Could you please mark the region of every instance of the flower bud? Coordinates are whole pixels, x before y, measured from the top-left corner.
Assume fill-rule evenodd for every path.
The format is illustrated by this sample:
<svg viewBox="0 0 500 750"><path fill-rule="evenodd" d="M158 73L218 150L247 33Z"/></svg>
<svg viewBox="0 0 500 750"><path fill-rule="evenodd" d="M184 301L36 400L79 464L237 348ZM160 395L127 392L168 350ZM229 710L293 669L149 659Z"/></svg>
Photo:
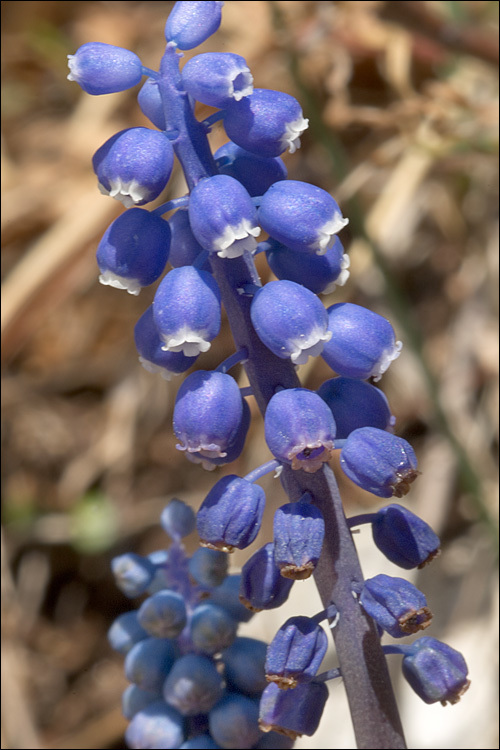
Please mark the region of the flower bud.
<svg viewBox="0 0 500 750"><path fill-rule="evenodd" d="M266 258L271 269L278 279L285 279L301 284L315 294L328 294L334 291L337 286L343 286L349 277L349 270L350 260L337 236L333 236L323 255L307 253L289 248L276 240L269 240L270 247L266 252Z"/></svg>
<svg viewBox="0 0 500 750"><path fill-rule="evenodd" d="M345 439L355 429L368 426L391 431L396 419L392 416L386 396L381 390L364 381L345 377L337 377L326 381L317 391L318 395L326 402L333 414L336 425L336 439Z"/></svg>
<svg viewBox="0 0 500 750"><path fill-rule="evenodd" d="M176 2L168 17L165 28L165 35L167 42L173 42L180 50L189 50L201 44L218 30L221 22L221 11L223 3L219 0L214 2L210 0L203 0L199 1L180 1Z"/></svg>
<svg viewBox="0 0 500 750"><path fill-rule="evenodd" d="M202 543L207 546L227 552L232 552L235 548L244 549L252 543L259 532L265 505L265 493L261 487L235 475L229 475L224 477L215 484L203 502L197 514L197 530Z"/></svg>
<svg viewBox="0 0 500 750"><path fill-rule="evenodd" d="M134 715L145 708L152 703L157 701L160 697L159 693L144 690L133 684L130 684L125 690L122 695L122 710L123 716L127 719L132 719Z"/></svg>
<svg viewBox="0 0 500 750"><path fill-rule="evenodd" d="M138 596L143 593L151 582L155 572L155 567L148 559L134 553L127 553L112 559L111 566L117 587L128 597L131 598Z"/></svg>
<svg viewBox="0 0 500 750"><path fill-rule="evenodd" d="M444 643L432 637L422 637L413 642L409 648L411 652L404 656L402 666L404 676L413 689L423 701L429 704L439 701L444 705L457 703L469 687L470 682L467 678L468 669L462 654Z"/></svg>
<svg viewBox="0 0 500 750"><path fill-rule="evenodd" d="M165 115L161 96L157 81L152 78L147 78L140 90L137 96L137 101L142 112L160 131L166 131L166 126Z"/></svg>
<svg viewBox="0 0 500 750"><path fill-rule="evenodd" d="M144 601L138 611L138 621L149 634L158 638L175 638L180 635L187 622L187 616L185 604L182 595L174 591L164 590L155 593Z"/></svg>
<svg viewBox="0 0 500 750"><path fill-rule="evenodd" d="M244 605L253 611L259 611L265 609L279 608L287 599L294 581L282 577L274 558L274 543L268 543L262 547L248 559L242 568L239 599Z"/></svg>
<svg viewBox="0 0 500 750"><path fill-rule="evenodd" d="M241 603L239 597L241 578L241 574L233 574L226 577L222 583L210 592L209 601L221 606L228 611L235 620L239 622L249 622L252 618L254 613Z"/></svg>
<svg viewBox="0 0 500 750"><path fill-rule="evenodd" d="M224 108L233 101L239 101L244 97L249 96L253 90L253 78L244 58L234 53L219 53L215 52L197 55L186 62L181 74L183 87L195 100L213 107Z"/></svg>
<svg viewBox="0 0 500 750"><path fill-rule="evenodd" d="M124 48L98 42L91 42L80 47L74 55L68 55L68 64L70 71L67 77L69 81L76 81L85 92L92 95L108 94L126 90L133 87L141 81L142 75L142 62L134 52Z"/></svg>
<svg viewBox="0 0 500 750"><path fill-rule="evenodd" d="M215 152L214 157L217 166L220 173L232 177L242 184L251 196L261 196L276 182L287 178L287 169L282 159L278 157L266 158L247 151L230 140Z"/></svg>
<svg viewBox="0 0 500 750"><path fill-rule="evenodd" d="M411 583L401 578L381 574L365 581L360 597L361 606L375 621L378 625L395 638L401 638L424 629L431 624L432 614L427 606L426 597Z"/></svg>
<svg viewBox="0 0 500 750"><path fill-rule="evenodd" d="M127 654L135 644L148 637L148 634L140 624L135 610L120 614L113 622L108 631L108 641L112 649L122 654Z"/></svg>
<svg viewBox="0 0 500 750"><path fill-rule="evenodd" d="M150 704L134 715L125 733L125 737L128 747L134 749L153 747L173 748L180 747L186 736L185 729L185 720L177 711L162 700L158 700Z"/></svg>
<svg viewBox="0 0 500 750"><path fill-rule="evenodd" d="M229 138L244 149L257 154L262 157L277 157L288 149L293 154L300 146L300 137L308 126L308 120L304 118L300 105L294 97L282 92L265 89L254 89L252 94L239 101L232 101L227 105L224 118L224 127Z"/></svg>
<svg viewBox="0 0 500 750"><path fill-rule="evenodd" d="M328 461L334 448L335 424L331 411L325 403L315 392L302 388L280 390L269 401L265 415L265 439L272 453L278 460L291 465L293 469L301 469L310 473L317 471L324 462Z"/></svg>
<svg viewBox="0 0 500 750"><path fill-rule="evenodd" d="M180 442L177 449L190 452L196 452L209 458L215 458L226 455L228 447L234 440L243 419L243 400L236 381L229 375L215 371L209 372L200 370L193 373L185 379L178 391L174 408L173 423L174 432Z"/></svg>
<svg viewBox="0 0 500 750"><path fill-rule="evenodd" d="M250 410L246 401L242 398L243 413L242 418L235 436L228 445L224 456L218 457L206 457L199 452L185 453L186 458L194 463L201 463L204 469L211 471L218 466L230 463L237 459L240 455L244 447L246 436L250 425L251 417Z"/></svg>
<svg viewBox="0 0 500 750"><path fill-rule="evenodd" d="M367 491L379 496L389 498L393 496L400 498L407 494L411 484L418 476L416 456L410 444L405 440L385 431L372 427L362 427L350 433L340 453L340 465L346 475L356 484Z"/></svg>
<svg viewBox="0 0 500 750"><path fill-rule="evenodd" d="M228 692L224 696L209 713L209 720L210 734L220 747L230 750L236 748L253 748L260 735L258 720L259 711L258 702L251 698L241 694Z"/></svg>
<svg viewBox="0 0 500 750"><path fill-rule="evenodd" d="M154 374L158 373L166 380L170 380L173 376L185 372L196 362L197 356L187 357L182 351L174 352L164 350L164 342L161 338L154 321L153 307L149 306L134 327L134 338L141 365L149 372Z"/></svg>
<svg viewBox="0 0 500 750"><path fill-rule="evenodd" d="M303 735L312 736L317 729L328 697L328 689L324 683L309 682L304 684L300 684L292 691L281 690L275 683L268 685L262 695L260 703L260 715L259 724L262 731L267 732L273 730L294 739Z"/></svg>
<svg viewBox="0 0 500 750"><path fill-rule="evenodd" d="M178 209L168 220L171 231L171 239L169 259L170 264L175 268L187 265L192 265L201 252L204 252L203 248L198 242L194 236L189 221L188 209Z"/></svg>
<svg viewBox="0 0 500 750"><path fill-rule="evenodd" d="M373 378L378 381L394 359L399 356L402 346L401 341L396 341L394 331L388 320L368 309L351 303L338 303L328 308L328 329L332 335L325 345L321 356L334 371L345 377L363 379Z"/></svg>
<svg viewBox="0 0 500 750"><path fill-rule="evenodd" d="M180 746L180 750L219 750L220 746L215 742L209 734L205 733L203 734L198 734L191 737Z"/></svg>
<svg viewBox="0 0 500 750"><path fill-rule="evenodd" d="M274 516L274 550L275 560L280 569L282 576L296 580L307 579L313 572L319 559L323 543L325 528L324 520L321 511L309 502L302 500L301 501L288 503L277 510Z"/></svg>
<svg viewBox="0 0 500 750"><path fill-rule="evenodd" d="M124 129L116 134L98 149L93 158L93 167L98 179L98 186L101 192L122 202L126 209L134 205L142 205L156 199L163 191L169 179L173 165L174 154L172 145L163 133L143 127Z"/></svg>
<svg viewBox="0 0 500 750"><path fill-rule="evenodd" d="M166 702L177 710L184 716L192 716L208 712L222 696L224 684L222 677L217 670L213 660L201 654L189 653L176 660L163 686L163 695Z"/></svg>
<svg viewBox="0 0 500 750"><path fill-rule="evenodd" d="M162 512L160 520L162 527L173 540L180 539L187 536L194 531L196 524L196 515L193 509L185 503L174 497Z"/></svg>
<svg viewBox="0 0 500 750"><path fill-rule="evenodd" d="M372 532L374 541L376 545L390 561L405 569L422 568L440 553L440 540L428 524L403 506L397 504L393 504L380 509L376 514L372 524Z"/></svg>
<svg viewBox="0 0 500 750"><path fill-rule="evenodd" d="M310 356L318 356L331 335L328 331L328 317L324 307L316 295L301 285L291 281L270 281L255 293L251 305L251 320L260 339L273 353L283 359L290 359L295 364L305 364Z"/></svg>
<svg viewBox="0 0 500 750"><path fill-rule="evenodd" d="M265 667L267 680L276 683L280 688L285 690L296 687L298 683L307 682L314 678L326 653L328 645L328 639L324 630L310 618L302 616L297 616L289 619L279 630L268 647Z"/></svg>
<svg viewBox="0 0 500 750"><path fill-rule="evenodd" d="M265 670L266 655L268 646L266 642L247 637L237 637L230 647L223 651L221 657L224 667L224 673L229 689L251 695L256 695L261 693L267 685Z"/></svg>
<svg viewBox="0 0 500 750"><path fill-rule="evenodd" d="M274 239L295 250L321 255L325 254L333 236L341 230L349 221L342 216L338 203L324 190L311 184L294 180L287 180L273 184L262 198L259 210L259 222L263 229Z"/></svg>
<svg viewBox="0 0 500 750"><path fill-rule="evenodd" d="M164 270L168 259L170 242L170 229L168 223L158 216L146 210L138 208L131 208L120 216L109 226L99 244L97 252L97 260L101 274L99 278L100 283L120 289L125 289L133 295L138 295L142 287L152 284L160 277Z"/></svg>
<svg viewBox="0 0 500 750"><path fill-rule="evenodd" d="M257 212L247 191L236 179L225 175L217 175L200 180L192 190L188 208L190 225L196 239L205 249L223 258L233 258L241 256L246 251L252 252L256 246L255 237L259 235L261 230L257 225Z"/></svg>
<svg viewBox="0 0 500 750"><path fill-rule="evenodd" d="M220 551L203 548L198 548L194 553L189 561L189 573L195 581L204 587L208 588L217 587L221 585L226 577L228 569L228 558L226 554Z"/></svg>
<svg viewBox="0 0 500 750"><path fill-rule="evenodd" d="M212 655L220 652L231 645L236 636L238 624L225 609L209 602L198 605L193 611L190 622L190 636L196 650Z"/></svg>
<svg viewBox="0 0 500 750"><path fill-rule="evenodd" d="M127 679L145 690L160 693L164 682L176 658L176 652L174 641L152 637L140 641L129 651L125 659L125 675Z"/></svg>
<svg viewBox="0 0 500 750"><path fill-rule="evenodd" d="M168 273L157 288L153 303L154 320L167 351L182 352L187 357L194 357L210 348L210 343L219 333L221 320L220 303L220 293L216 282L208 272L199 270L189 265L174 269Z"/></svg>

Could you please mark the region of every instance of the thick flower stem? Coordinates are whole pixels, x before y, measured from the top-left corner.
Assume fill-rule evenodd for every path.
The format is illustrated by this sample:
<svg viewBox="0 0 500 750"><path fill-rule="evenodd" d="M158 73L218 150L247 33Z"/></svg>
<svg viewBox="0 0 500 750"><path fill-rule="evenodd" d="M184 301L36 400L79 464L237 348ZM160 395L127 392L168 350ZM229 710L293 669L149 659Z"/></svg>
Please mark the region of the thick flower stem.
<svg viewBox="0 0 500 750"><path fill-rule="evenodd" d="M333 632L340 666L348 697L358 748L402 748L406 747L384 655L373 623L364 613L352 594L351 585L363 580L362 574L333 473L327 465L312 475L285 467L282 476L282 483L291 501L298 500L307 491L323 513L326 530L323 551L315 573L316 582L325 608L334 603L339 613ZM248 354L244 366L260 411L264 414L267 404L278 388L301 387L294 366L290 361L276 357L259 339L252 325L250 315L251 296L240 294L238 290L251 284L261 286L252 257L247 252L243 258L221 259L212 253L210 260L212 271L218 284L237 350L245 348ZM178 69L178 57L168 45L161 67L159 86L163 101L168 132L177 136L171 141L185 173L190 190L201 178L213 176L215 168L202 127L195 119L186 95L180 88Z"/></svg>

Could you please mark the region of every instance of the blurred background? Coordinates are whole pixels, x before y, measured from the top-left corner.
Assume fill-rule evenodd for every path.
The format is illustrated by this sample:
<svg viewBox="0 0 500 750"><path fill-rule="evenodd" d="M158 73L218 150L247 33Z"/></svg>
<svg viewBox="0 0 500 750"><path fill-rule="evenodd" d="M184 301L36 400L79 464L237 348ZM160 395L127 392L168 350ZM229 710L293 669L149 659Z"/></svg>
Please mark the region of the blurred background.
<svg viewBox="0 0 500 750"><path fill-rule="evenodd" d="M88 40L132 48L150 69L159 66L169 2L25 2L2 2L2 221L3 501L2 748L124 748L120 698L125 685L121 658L110 651L105 634L114 618L131 604L115 587L109 568L111 558L127 550L145 554L167 544L157 520L164 505L175 495L197 508L214 481L225 473L244 474L269 458L261 418L250 402L254 418L244 454L234 465L211 474L187 462L175 446L170 417L180 378L168 383L138 366L132 327L153 298L154 288L135 296L97 284L96 245L122 206L98 193L90 157L107 138L126 127L148 124L134 101L138 90L92 98L67 80L66 57ZM463 652L469 665L472 687L456 707L424 706L400 678L398 657L390 657L410 748L497 748L497 641L498 256L498 2L244 2L226 1L221 29L196 51L234 51L246 58L258 88L275 88L297 96L310 123L298 154L284 156L291 178L312 182L332 193L351 222L341 237L351 259L351 280L323 302L351 301L368 307L389 318L405 348L380 383L397 418L396 432L414 445L422 473L407 499L407 506L427 520L443 540L442 557L411 578L426 594L435 617L429 633ZM342 684L336 681L318 734L298 741L297 748L349 748L355 746ZM255 617L240 633L268 640L290 614L314 614L320 607L313 581L297 582L287 606ZM269 477L261 481L268 495L265 529L251 548L232 557L234 572L271 533L273 509L286 501L278 482ZM365 574L400 573L374 549L366 527L356 538ZM375 497L363 492L338 475L347 515L380 507ZM233 351L226 321L221 334L197 366L210 370ZM314 389L333 374L321 359L299 368L303 386ZM177 168L162 199L183 195L186 186ZM215 150L227 140L220 123L209 136ZM257 261L263 282L273 278L261 255ZM191 551L198 545L195 533L186 541ZM325 668L336 664L333 646ZM200 119L213 110L200 106Z"/></svg>

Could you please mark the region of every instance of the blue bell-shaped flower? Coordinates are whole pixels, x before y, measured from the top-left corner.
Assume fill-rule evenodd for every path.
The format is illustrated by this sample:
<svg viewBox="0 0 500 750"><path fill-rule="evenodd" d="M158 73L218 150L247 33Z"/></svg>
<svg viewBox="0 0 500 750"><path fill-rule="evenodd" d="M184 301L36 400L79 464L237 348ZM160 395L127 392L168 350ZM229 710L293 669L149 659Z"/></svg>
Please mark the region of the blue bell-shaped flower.
<svg viewBox="0 0 500 750"><path fill-rule="evenodd" d="M76 81L85 92L92 95L108 94L126 90L133 87L141 81L142 75L142 62L134 52L124 48L98 42L91 42L81 46L74 55L67 55L70 72L67 77L69 81Z"/></svg>
<svg viewBox="0 0 500 750"><path fill-rule="evenodd" d="M187 357L182 351L174 352L164 350L165 344L159 333L154 321L153 307L149 306L134 327L134 338L137 351L139 355L139 361L146 370L152 373L158 373L166 380L170 380L173 376L185 372L196 362L197 356Z"/></svg>
<svg viewBox="0 0 500 750"><path fill-rule="evenodd" d="M294 580L302 580L310 577L316 566L321 553L325 530L325 525L322 513L318 508L306 500L301 500L297 502L291 502L281 507L275 512L273 529L274 533L274 548L275 560L280 569L281 575Z"/></svg>
<svg viewBox="0 0 500 750"><path fill-rule="evenodd" d="M180 50L188 50L198 46L208 39L219 28L221 21L221 12L223 4L222 0L204 0L182 1L176 2L168 17L165 28L165 37L168 42L173 42Z"/></svg>
<svg viewBox="0 0 500 750"><path fill-rule="evenodd" d="M180 442L177 449L198 453L209 458L215 458L226 455L228 447L234 440L243 419L243 400L236 381L229 375L215 371L211 372L199 370L193 373L185 379L178 391L174 408L173 421L174 431Z"/></svg>
<svg viewBox="0 0 500 750"><path fill-rule="evenodd" d="M392 415L386 396L381 390L364 381L345 377L337 377L325 381L317 392L330 408L335 418L337 439L345 439L354 430L363 427L369 426L384 430L392 431L396 420Z"/></svg>
<svg viewBox="0 0 500 750"><path fill-rule="evenodd" d="M168 220L171 231L171 236L169 262L174 268L193 264L197 258L204 250L194 236L189 221L189 217L187 209L178 209Z"/></svg>
<svg viewBox="0 0 500 750"><path fill-rule="evenodd" d="M410 444L405 440L385 431L372 427L362 427L350 433L340 453L340 465L344 472L352 481L363 489L381 497L402 497L408 493L411 484L418 476L416 456Z"/></svg>
<svg viewBox="0 0 500 750"><path fill-rule="evenodd" d="M401 638L424 629L431 624L432 614L427 606L426 596L411 583L401 578L381 574L365 581L360 597L361 606L375 621L381 628L395 638Z"/></svg>
<svg viewBox="0 0 500 750"><path fill-rule="evenodd" d="M344 249L338 237L334 236L328 246L325 253L321 255L308 253L292 249L275 240L271 239L268 244L270 248L266 250L266 258L271 269L278 279L284 279L301 284L315 294L328 294L334 291L337 286L343 286L349 278L349 270L350 260L348 255L344 253Z"/></svg>
<svg viewBox="0 0 500 750"><path fill-rule="evenodd" d="M101 284L127 290L130 294L138 295L142 287L152 284L160 277L164 270L168 259L170 243L170 226L162 218L146 210L138 208L131 208L120 216L109 226L99 244L97 252L97 262L101 273L99 280Z"/></svg>
<svg viewBox="0 0 500 750"><path fill-rule="evenodd" d="M262 730L266 732L273 730L292 738L296 738L303 735L312 736L318 728L328 696L328 689L323 682L310 682L301 684L292 690L281 690L275 682L267 686L262 695L260 703L260 715L259 724Z"/></svg>
<svg viewBox="0 0 500 750"><path fill-rule="evenodd" d="M210 348L211 342L219 333L221 320L220 301L220 293L216 282L210 273L190 266L183 266L172 270L164 277L157 289L153 302L154 320L165 349L174 352L181 352L187 357L194 357Z"/></svg>
<svg viewBox="0 0 500 750"><path fill-rule="evenodd" d="M274 543L268 543L259 549L244 565L241 572L240 593L239 598L244 605L253 611L280 607L287 600L294 580L287 579L282 576L274 558Z"/></svg>
<svg viewBox="0 0 500 750"><path fill-rule="evenodd" d="M343 217L337 202L324 190L311 184L294 180L286 180L273 184L263 196L259 209L259 222L262 227L272 238L293 249L299 251L320 254L325 254L332 240L333 235L337 234L349 221Z"/></svg>
<svg viewBox="0 0 500 750"><path fill-rule="evenodd" d="M240 456L243 450L251 419L251 414L247 403L244 398L242 402L243 408L243 416L235 436L228 445L224 456L218 457L207 457L199 452L185 453L187 459L194 463L201 464L204 469L210 471L214 470L218 466L224 465L234 461Z"/></svg>
<svg viewBox="0 0 500 750"><path fill-rule="evenodd" d="M428 637L422 637L412 643L403 659L402 667L404 676L416 693L428 704L440 701L443 705L457 703L469 687L470 682L467 678L468 670L467 665L461 653L444 643L434 638Z"/></svg>
<svg viewBox="0 0 500 750"><path fill-rule="evenodd" d="M308 120L304 118L300 105L294 97L282 92L266 89L254 89L253 93L239 101L230 102L226 107L224 118L224 127L229 138L244 149L264 157L276 157L287 150L293 154L300 146L300 137L308 126Z"/></svg>
<svg viewBox="0 0 500 750"><path fill-rule="evenodd" d="M308 682L315 677L327 650L328 644L328 638L322 627L309 617L297 616L289 619L278 631L268 648L265 668L268 681L277 683L280 688L285 690L296 687L299 683Z"/></svg>
<svg viewBox="0 0 500 750"><path fill-rule="evenodd" d="M207 250L223 258L233 258L241 256L245 251L252 252L256 246L255 237L259 235L261 230L257 223L257 212L247 191L237 180L226 175L217 175L199 181L191 192L188 210L191 229L198 242Z"/></svg>
<svg viewBox="0 0 500 750"><path fill-rule="evenodd" d="M217 166L220 173L232 177L242 184L251 196L261 196L276 182L287 178L287 169L281 157L267 158L247 151L230 140L215 152L214 157Z"/></svg>
<svg viewBox="0 0 500 750"><path fill-rule="evenodd" d="M421 568L434 559L440 552L440 540L428 524L403 506L395 504L382 507L376 514L372 522L372 532L374 541L376 545L390 561L406 569Z"/></svg>
<svg viewBox="0 0 500 750"><path fill-rule="evenodd" d="M197 530L203 545L231 553L235 548L244 549L252 543L259 532L265 505L265 493L261 487L235 475L228 475L219 480L209 492L197 513Z"/></svg>
<svg viewBox="0 0 500 750"><path fill-rule="evenodd" d="M332 334L321 355L330 367L341 376L366 380L372 377L377 382L395 359L399 356L402 346L401 341L396 341L394 331L388 320L368 309L351 303L337 303L328 308L328 330Z"/></svg>
<svg viewBox="0 0 500 750"><path fill-rule="evenodd" d="M187 61L183 68L181 76L184 89L196 100L207 105L220 108L224 108L233 101L239 101L253 92L253 77L244 58L234 53L201 53Z"/></svg>
<svg viewBox="0 0 500 750"><path fill-rule="evenodd" d="M325 403L315 392L300 388L279 390L269 401L265 415L265 436L268 446L273 454L278 460L291 465L293 469L301 469L310 473L317 471L330 457L334 448L335 430L335 422L331 411Z"/></svg>
<svg viewBox="0 0 500 750"><path fill-rule="evenodd" d="M257 290L252 300L250 313L252 322L259 338L273 353L283 359L290 359L295 364L305 364L310 356L318 356L331 335L328 331L328 318L325 308L315 294L299 284L292 281L283 280L270 282Z"/></svg>

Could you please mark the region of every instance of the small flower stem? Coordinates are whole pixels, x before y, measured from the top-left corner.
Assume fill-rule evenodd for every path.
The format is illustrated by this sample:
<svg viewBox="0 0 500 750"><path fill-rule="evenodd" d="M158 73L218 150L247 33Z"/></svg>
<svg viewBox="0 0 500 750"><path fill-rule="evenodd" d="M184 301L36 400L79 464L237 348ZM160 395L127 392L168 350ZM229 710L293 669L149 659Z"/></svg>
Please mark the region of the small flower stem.
<svg viewBox="0 0 500 750"><path fill-rule="evenodd" d="M348 518L347 520L347 524L350 529L366 524L371 524L374 520L377 514L375 513L368 513L366 514L362 514Z"/></svg>
<svg viewBox="0 0 500 750"><path fill-rule="evenodd" d="M279 461L275 460L272 460L268 462L259 466L245 476L244 479L248 481L253 483L257 481L262 477L269 473L278 469L281 465Z"/></svg>
<svg viewBox="0 0 500 750"><path fill-rule="evenodd" d="M233 354L222 362L219 365L214 371L226 374L231 368L237 364L246 360L247 356L247 352L245 349L241 349Z"/></svg>
<svg viewBox="0 0 500 750"><path fill-rule="evenodd" d="M334 603L339 613L338 621L332 630L336 645L339 663L346 689L358 747L364 749L397 749L406 747L385 658L374 623L366 616L351 592L353 582L364 580L333 472L325 465L318 472L311 474L285 466L281 476L282 483L291 501L299 500L305 492L310 493L314 502L323 514L326 530L323 551L315 573L315 580L325 608ZM239 289L249 284L261 285L251 254L246 252L241 258L223 259L212 253L210 259L211 268L218 285L237 349L246 349L249 356L244 366L259 409L263 415L269 401L278 389L302 387L291 360L278 358L260 341L251 323L250 310L252 298L238 293ZM171 141L181 163L190 190L201 180L217 173L202 124L195 119L186 94L182 91L177 54L168 44L161 65L159 87L163 102L168 132L177 136Z"/></svg>

